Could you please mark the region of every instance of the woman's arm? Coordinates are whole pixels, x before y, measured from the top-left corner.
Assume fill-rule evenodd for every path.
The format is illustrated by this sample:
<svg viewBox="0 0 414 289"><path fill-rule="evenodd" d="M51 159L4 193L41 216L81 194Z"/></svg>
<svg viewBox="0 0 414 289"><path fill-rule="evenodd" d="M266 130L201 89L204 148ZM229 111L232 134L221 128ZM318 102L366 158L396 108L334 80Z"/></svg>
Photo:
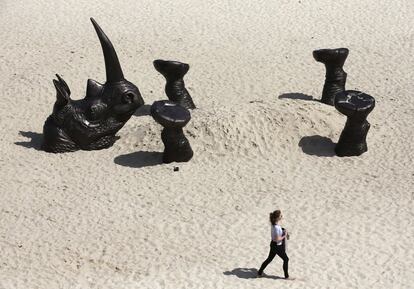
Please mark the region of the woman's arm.
<svg viewBox="0 0 414 289"><path fill-rule="evenodd" d="M276 242L281 241L286 238L286 235L280 236L276 235L276 240L273 240Z"/></svg>

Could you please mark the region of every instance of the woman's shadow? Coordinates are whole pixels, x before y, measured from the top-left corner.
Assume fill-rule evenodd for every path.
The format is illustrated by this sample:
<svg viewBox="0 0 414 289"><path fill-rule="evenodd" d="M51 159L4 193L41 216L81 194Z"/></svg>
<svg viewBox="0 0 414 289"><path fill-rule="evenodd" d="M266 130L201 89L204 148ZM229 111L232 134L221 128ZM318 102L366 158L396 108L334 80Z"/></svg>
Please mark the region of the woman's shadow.
<svg viewBox="0 0 414 289"><path fill-rule="evenodd" d="M231 271L227 271L223 272L223 274L229 276L234 275L238 277L238 278L247 279L256 279L258 275L258 270L255 268L236 268ZM263 274L260 278L277 279L285 279L283 278L278 276L270 275Z"/></svg>

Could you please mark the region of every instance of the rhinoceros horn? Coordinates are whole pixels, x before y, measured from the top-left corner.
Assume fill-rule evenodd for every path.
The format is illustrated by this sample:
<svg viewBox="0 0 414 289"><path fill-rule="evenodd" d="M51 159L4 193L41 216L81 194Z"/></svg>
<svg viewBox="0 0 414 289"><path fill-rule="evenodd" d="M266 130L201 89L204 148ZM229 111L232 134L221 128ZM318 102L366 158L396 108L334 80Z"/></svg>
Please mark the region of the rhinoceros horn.
<svg viewBox="0 0 414 289"><path fill-rule="evenodd" d="M107 82L117 82L125 79L121 67L115 50L111 42L104 32L93 18L90 19L95 29L100 41L104 55L106 71Z"/></svg>

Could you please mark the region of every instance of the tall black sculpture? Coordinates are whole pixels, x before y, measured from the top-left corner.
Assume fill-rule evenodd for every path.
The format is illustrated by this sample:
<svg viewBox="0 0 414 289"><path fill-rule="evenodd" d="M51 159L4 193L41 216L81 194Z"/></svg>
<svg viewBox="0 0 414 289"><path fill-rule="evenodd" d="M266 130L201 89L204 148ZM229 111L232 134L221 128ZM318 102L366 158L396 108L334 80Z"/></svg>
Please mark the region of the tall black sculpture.
<svg viewBox="0 0 414 289"><path fill-rule="evenodd" d="M188 162L193 156L193 151L188 140L183 133L183 127L190 121L191 117L190 112L185 108L176 103L164 100L166 101L157 101L152 104L151 109L151 114L155 121L164 127L161 134L161 138L165 147L163 157L163 163L180 162Z"/></svg>
<svg viewBox="0 0 414 289"><path fill-rule="evenodd" d="M70 89L64 80L57 74L57 80L53 80L57 93L57 99L54 105L52 114L47 119L44 125L43 130L44 137L42 148L48 152L59 153L76 151L80 149L85 150L96 150L106 148L112 146L116 139L115 135L124 125L130 118L137 108L143 105L144 102L138 89L135 85L125 79L115 50L111 42L96 22L91 18L92 23L99 38L103 51L105 62L107 80L105 84L101 84L93 80L89 79L87 83L86 98L79 100L72 100L70 97Z"/></svg>
<svg viewBox="0 0 414 289"><path fill-rule="evenodd" d="M375 99L371 96L362 92L351 90L349 90L336 94L335 99L335 108L343 114L347 116L347 120L338 142L335 148L335 152L339 157L348 156L358 156L367 151L366 137L370 127L369 123L366 119L368 115L375 107Z"/></svg>
<svg viewBox="0 0 414 289"><path fill-rule="evenodd" d="M189 68L188 64L175 61L155 60L153 63L156 70L160 73L165 77L166 81L165 91L169 100L175 102L188 109L195 109L196 107L189 93L185 87L185 84L183 79L184 75L188 72Z"/></svg>
<svg viewBox="0 0 414 289"><path fill-rule="evenodd" d="M313 51L313 56L315 60L324 64L325 64L326 70L325 81L322 94L321 102L330 105L334 105L334 98L336 93L341 92L345 90L345 86L347 75L347 73L343 70L343 66L348 55L349 51L347 48L338 48L336 49L322 49Z"/></svg>

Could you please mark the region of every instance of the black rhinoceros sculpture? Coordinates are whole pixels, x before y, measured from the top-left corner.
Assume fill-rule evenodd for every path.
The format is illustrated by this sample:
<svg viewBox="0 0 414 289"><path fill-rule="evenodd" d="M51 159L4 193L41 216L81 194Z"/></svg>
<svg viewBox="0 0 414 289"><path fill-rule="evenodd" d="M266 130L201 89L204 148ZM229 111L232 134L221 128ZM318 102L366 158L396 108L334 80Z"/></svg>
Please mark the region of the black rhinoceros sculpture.
<svg viewBox="0 0 414 289"><path fill-rule="evenodd" d="M135 85L125 79L115 50L110 40L92 17L92 23L100 40L105 61L107 83L101 84L91 79L87 82L86 98L74 101L70 97L71 92L65 81L57 74L57 80L53 80L57 93L57 98L52 113L45 122L43 129L43 138L42 150L55 153L72 152L78 150L97 150L107 148L113 145L117 138L116 134L144 102L138 89Z"/></svg>

